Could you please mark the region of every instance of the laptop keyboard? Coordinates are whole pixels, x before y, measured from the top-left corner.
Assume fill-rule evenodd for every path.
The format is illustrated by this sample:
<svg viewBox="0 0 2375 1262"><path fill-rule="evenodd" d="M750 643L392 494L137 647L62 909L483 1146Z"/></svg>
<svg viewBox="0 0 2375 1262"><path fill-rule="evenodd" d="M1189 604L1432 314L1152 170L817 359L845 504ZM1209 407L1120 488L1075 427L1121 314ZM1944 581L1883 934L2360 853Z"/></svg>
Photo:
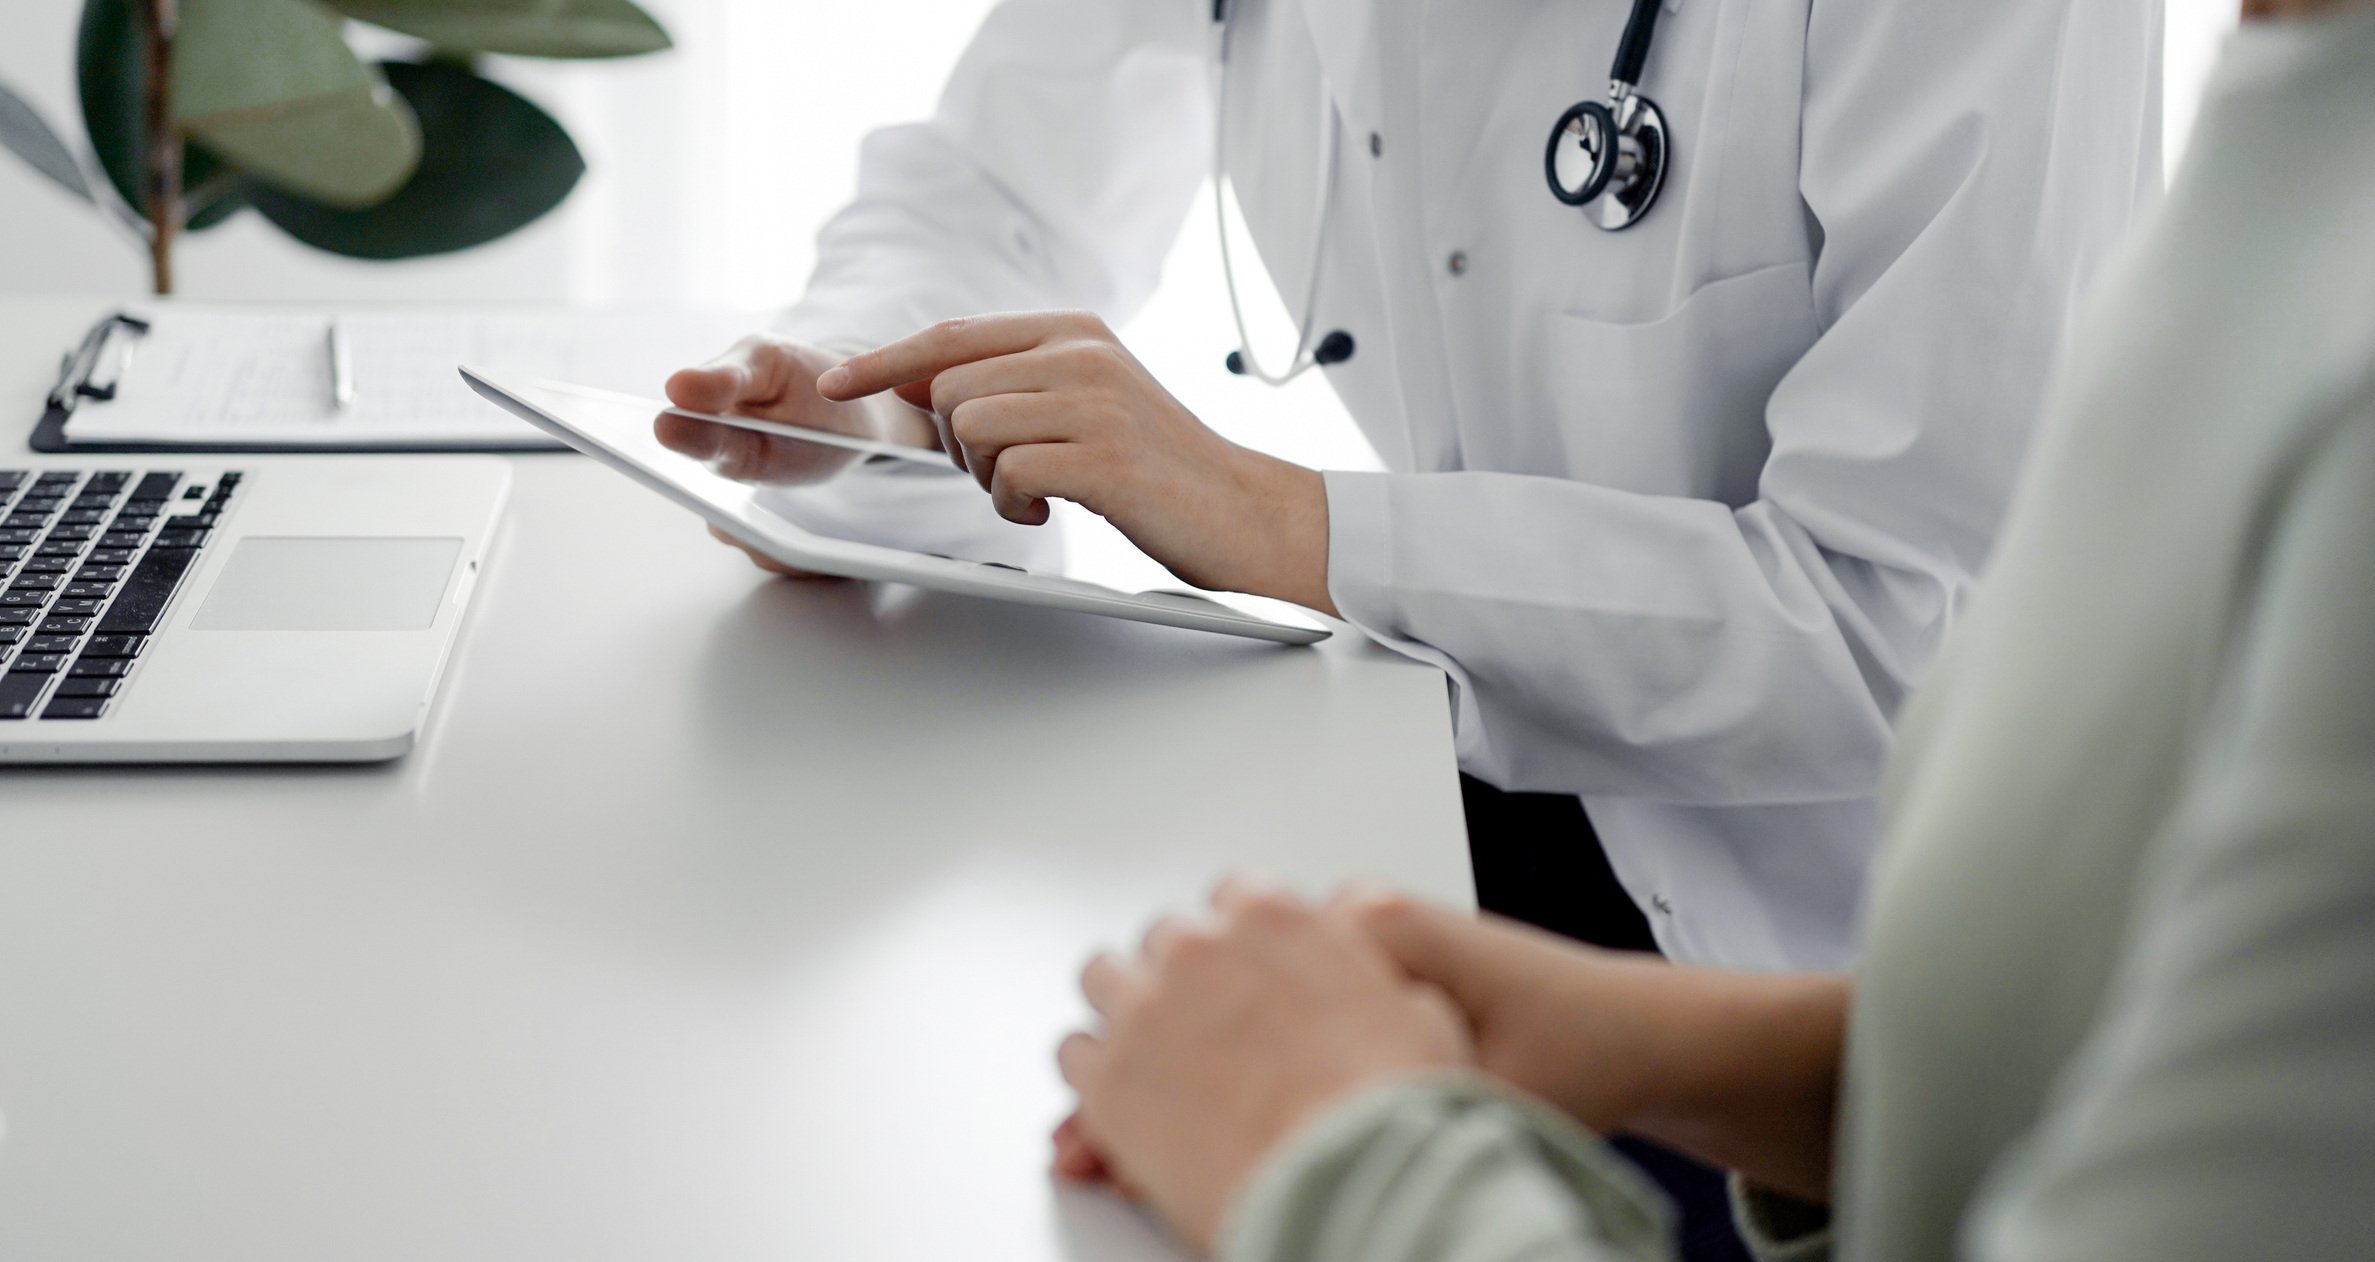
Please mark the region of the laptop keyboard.
<svg viewBox="0 0 2375 1262"><path fill-rule="evenodd" d="M181 582L193 568L242 479L240 472L219 473L210 482L170 471L0 470L0 629L0 720L98 720L134 677L137 661Z"/></svg>

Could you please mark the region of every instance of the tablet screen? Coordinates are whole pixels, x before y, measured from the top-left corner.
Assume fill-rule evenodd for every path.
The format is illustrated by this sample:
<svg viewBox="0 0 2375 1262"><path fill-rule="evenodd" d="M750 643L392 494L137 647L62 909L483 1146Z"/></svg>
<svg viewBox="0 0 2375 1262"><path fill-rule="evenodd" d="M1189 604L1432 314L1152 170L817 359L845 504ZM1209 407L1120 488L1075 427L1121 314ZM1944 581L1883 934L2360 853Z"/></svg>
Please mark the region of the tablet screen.
<svg viewBox="0 0 2375 1262"><path fill-rule="evenodd" d="M845 501L879 506L895 520L906 517L917 495L942 502L952 481L972 489L972 480L938 452L771 423L764 434L748 428L748 418L711 418L671 407L662 401L552 381L498 378L465 367L465 379L488 399L723 526L764 518L776 526L793 525L806 535L908 550L908 546L854 520L842 521L831 506ZM868 484L843 497L836 483L863 468ZM1003 561L1009 548L990 548L969 561ZM806 511L792 512L793 500L766 492L797 489ZM978 549L940 540L934 551L968 554Z"/></svg>
<svg viewBox="0 0 2375 1262"><path fill-rule="evenodd" d="M538 380L508 388L570 422L598 426L605 436L621 442L643 440L645 454L687 456L730 480L756 485L813 486L869 459L912 462L941 470L955 471L947 455L937 450L891 443L760 418L692 411L661 401L565 383Z"/></svg>

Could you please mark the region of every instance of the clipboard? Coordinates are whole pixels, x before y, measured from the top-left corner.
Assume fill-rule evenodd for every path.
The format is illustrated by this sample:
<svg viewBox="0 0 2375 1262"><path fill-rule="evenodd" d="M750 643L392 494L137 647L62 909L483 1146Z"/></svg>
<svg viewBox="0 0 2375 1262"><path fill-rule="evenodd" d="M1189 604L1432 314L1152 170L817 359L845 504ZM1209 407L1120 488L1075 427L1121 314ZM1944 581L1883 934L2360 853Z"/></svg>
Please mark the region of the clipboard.
<svg viewBox="0 0 2375 1262"><path fill-rule="evenodd" d="M483 402L460 385L454 366L472 357L530 373L577 370L604 385L637 386L650 395L671 369L707 359L765 320L743 312L608 312L543 308L382 308L332 312L206 304L112 311L95 322L66 356L27 445L37 453L347 454L453 452L567 452L567 446Z"/></svg>

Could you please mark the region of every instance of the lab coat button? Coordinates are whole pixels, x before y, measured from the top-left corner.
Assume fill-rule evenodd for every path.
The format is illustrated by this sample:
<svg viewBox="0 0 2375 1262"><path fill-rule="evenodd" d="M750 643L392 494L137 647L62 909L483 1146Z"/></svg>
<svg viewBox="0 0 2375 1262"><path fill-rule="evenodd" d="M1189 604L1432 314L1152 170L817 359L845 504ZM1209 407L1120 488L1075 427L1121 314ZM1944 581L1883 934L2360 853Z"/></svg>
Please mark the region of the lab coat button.
<svg viewBox="0 0 2375 1262"><path fill-rule="evenodd" d="M1651 897L1650 901L1654 910L1661 915L1671 916L1674 911L1669 900L1662 894L1656 894Z"/></svg>
<svg viewBox="0 0 2375 1262"><path fill-rule="evenodd" d="M1468 268L1468 257L1464 251L1455 250L1449 256L1447 262L1447 271L1454 277L1464 276Z"/></svg>
<svg viewBox="0 0 2375 1262"><path fill-rule="evenodd" d="M1373 158L1382 158L1382 137L1380 133L1373 131L1368 135L1368 145Z"/></svg>

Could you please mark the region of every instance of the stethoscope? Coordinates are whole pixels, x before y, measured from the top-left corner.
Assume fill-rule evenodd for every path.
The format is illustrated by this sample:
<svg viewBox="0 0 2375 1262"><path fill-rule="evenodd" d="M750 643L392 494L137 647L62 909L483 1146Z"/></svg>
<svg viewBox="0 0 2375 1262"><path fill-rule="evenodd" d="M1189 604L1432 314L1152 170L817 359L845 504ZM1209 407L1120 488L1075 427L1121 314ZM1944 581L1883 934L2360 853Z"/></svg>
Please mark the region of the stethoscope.
<svg viewBox="0 0 2375 1262"><path fill-rule="evenodd" d="M1544 174L1551 193L1560 203L1584 209L1591 223L1605 231L1618 232L1639 222L1655 205L1673 157L1673 141L1662 111L1638 90L1663 0L1635 0L1610 72L1608 100L1578 102L1559 115L1544 152ZM1233 11L1231 0L1212 0L1219 64L1212 187L1224 282L1241 350L1228 354L1227 371L1280 387L1313 368L1350 360L1357 346L1350 332L1338 328L1314 340L1314 316L1332 211L1340 126L1331 100L1322 126L1323 154L1319 167L1318 215L1312 231L1311 264L1294 353L1284 371L1270 371L1254 356L1237 287L1226 212L1229 57Z"/></svg>

